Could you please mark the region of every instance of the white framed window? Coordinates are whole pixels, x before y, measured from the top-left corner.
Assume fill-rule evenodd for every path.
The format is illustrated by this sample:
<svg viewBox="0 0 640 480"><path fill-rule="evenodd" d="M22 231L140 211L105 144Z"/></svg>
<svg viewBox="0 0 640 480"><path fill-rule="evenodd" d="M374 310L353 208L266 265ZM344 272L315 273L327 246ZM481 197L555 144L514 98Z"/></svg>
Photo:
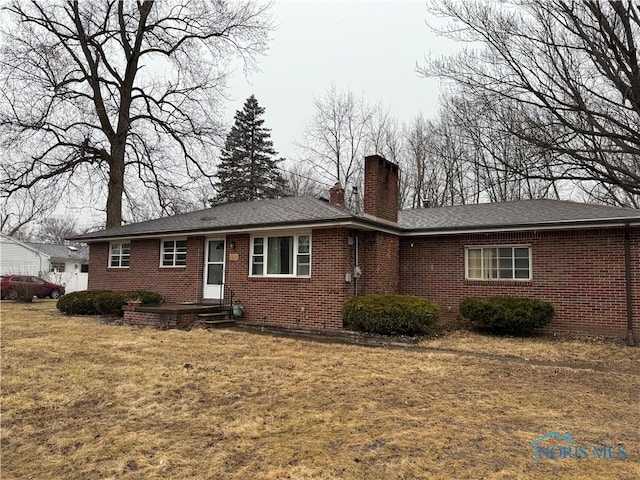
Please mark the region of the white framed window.
<svg viewBox="0 0 640 480"><path fill-rule="evenodd" d="M469 280L501 280L524 281L531 280L531 245L498 245L496 246L469 246L465 247L465 257L466 271L465 278Z"/></svg>
<svg viewBox="0 0 640 480"><path fill-rule="evenodd" d="M109 267L114 268L128 268L130 264L130 243L121 243L113 242L110 244Z"/></svg>
<svg viewBox="0 0 640 480"><path fill-rule="evenodd" d="M163 240L161 246L161 267L186 267L187 243L186 239L172 239L170 240Z"/></svg>
<svg viewBox="0 0 640 480"><path fill-rule="evenodd" d="M65 263L59 262L52 262L50 266L50 271L53 272L60 273L64 273L66 269L66 267Z"/></svg>
<svg viewBox="0 0 640 480"><path fill-rule="evenodd" d="M251 238L250 276L268 276L285 277L290 276L309 277L311 273L311 236L308 232L299 234L290 234L255 236Z"/></svg>

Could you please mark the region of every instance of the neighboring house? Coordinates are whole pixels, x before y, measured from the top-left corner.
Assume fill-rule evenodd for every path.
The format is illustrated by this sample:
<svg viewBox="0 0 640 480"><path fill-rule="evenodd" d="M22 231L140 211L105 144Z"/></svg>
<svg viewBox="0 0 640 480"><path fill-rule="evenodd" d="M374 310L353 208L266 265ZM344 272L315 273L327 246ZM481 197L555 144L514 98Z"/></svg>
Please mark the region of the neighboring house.
<svg viewBox="0 0 640 480"><path fill-rule="evenodd" d="M84 245L73 246L26 242L22 242L0 233L0 274L21 274L38 276L58 284L64 285L67 293L80 290L86 290L88 282L88 247Z"/></svg>
<svg viewBox="0 0 640 480"><path fill-rule="evenodd" d="M456 319L459 302L467 296L507 295L532 297L550 301L558 313L547 331L626 336L630 324L640 336L640 214L638 210L551 200L535 200L398 211L398 167L377 155L365 158L364 212L358 215L344 208L344 191L337 186L331 189L329 202L305 196L222 205L214 208L90 233L76 238L90 245L89 289L150 289L160 292L168 302L206 302L233 295L245 308L244 322L305 329L342 329L341 306L351 296L374 293L393 293L422 295L438 302L444 322Z"/></svg>

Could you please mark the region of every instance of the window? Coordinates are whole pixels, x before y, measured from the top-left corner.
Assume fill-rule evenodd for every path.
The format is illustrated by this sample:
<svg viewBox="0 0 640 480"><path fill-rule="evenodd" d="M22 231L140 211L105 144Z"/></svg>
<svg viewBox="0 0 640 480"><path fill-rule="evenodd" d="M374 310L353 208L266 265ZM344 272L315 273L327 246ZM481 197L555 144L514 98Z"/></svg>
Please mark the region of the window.
<svg viewBox="0 0 640 480"><path fill-rule="evenodd" d="M88 273L89 271L89 265L87 264L82 264L81 267L81 273Z"/></svg>
<svg viewBox="0 0 640 480"><path fill-rule="evenodd" d="M161 266L166 267L182 267L186 266L187 244L186 240L166 240L162 242Z"/></svg>
<svg viewBox="0 0 640 480"><path fill-rule="evenodd" d="M531 247L519 245L516 246L466 247L466 278L472 280L531 280Z"/></svg>
<svg viewBox="0 0 640 480"><path fill-rule="evenodd" d="M109 267L120 268L128 268L130 263L130 243L111 243L110 248Z"/></svg>
<svg viewBox="0 0 640 480"><path fill-rule="evenodd" d="M51 272L64 273L65 271L65 263L56 263L52 262L50 266L50 270Z"/></svg>
<svg viewBox="0 0 640 480"><path fill-rule="evenodd" d="M311 258L311 236L307 234L264 237L256 237L252 238L251 276L310 276Z"/></svg>

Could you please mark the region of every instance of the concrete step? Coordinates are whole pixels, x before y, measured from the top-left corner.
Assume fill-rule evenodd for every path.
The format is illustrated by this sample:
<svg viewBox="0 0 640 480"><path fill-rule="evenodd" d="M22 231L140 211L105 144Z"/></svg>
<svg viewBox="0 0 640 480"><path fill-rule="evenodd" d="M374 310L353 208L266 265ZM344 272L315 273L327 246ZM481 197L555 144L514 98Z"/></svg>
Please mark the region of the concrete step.
<svg viewBox="0 0 640 480"><path fill-rule="evenodd" d="M199 320L204 326L212 328L220 328L234 326L236 321L229 317L229 312L212 312L210 313L197 314Z"/></svg>

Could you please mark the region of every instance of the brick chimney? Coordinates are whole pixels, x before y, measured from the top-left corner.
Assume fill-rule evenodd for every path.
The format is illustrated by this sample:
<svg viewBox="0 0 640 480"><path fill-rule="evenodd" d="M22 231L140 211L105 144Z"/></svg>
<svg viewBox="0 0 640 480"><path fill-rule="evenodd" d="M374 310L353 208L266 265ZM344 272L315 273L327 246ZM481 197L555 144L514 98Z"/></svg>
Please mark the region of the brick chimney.
<svg viewBox="0 0 640 480"><path fill-rule="evenodd" d="M330 199L329 197L329 202L334 205L345 207L345 191L339 181L329 190Z"/></svg>
<svg viewBox="0 0 640 480"><path fill-rule="evenodd" d="M364 195L364 213L393 222L397 222L398 210L399 205L398 196L398 175L399 169L397 165L378 155L365 156Z"/></svg>

